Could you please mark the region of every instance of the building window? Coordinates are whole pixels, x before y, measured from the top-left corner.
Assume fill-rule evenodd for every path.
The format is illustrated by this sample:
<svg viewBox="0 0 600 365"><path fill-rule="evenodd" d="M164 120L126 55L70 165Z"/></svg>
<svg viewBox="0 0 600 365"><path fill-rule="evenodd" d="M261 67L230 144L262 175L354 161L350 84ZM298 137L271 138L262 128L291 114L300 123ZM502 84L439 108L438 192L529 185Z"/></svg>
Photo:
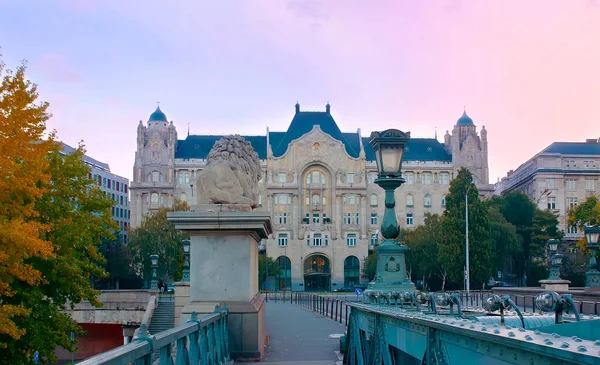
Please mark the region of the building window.
<svg viewBox="0 0 600 365"><path fill-rule="evenodd" d="M412 213L408 213L406 219L406 224L409 225L413 225L413 215Z"/></svg>
<svg viewBox="0 0 600 365"><path fill-rule="evenodd" d="M313 213L312 218L312 222L315 223L320 223L320 215L317 213Z"/></svg>
<svg viewBox="0 0 600 365"><path fill-rule="evenodd" d="M291 260L286 256L281 256L276 259L276 261L281 270L279 275L275 279L278 284L278 289L281 290L287 291L291 290Z"/></svg>
<svg viewBox="0 0 600 365"><path fill-rule="evenodd" d="M279 213L279 224L287 224L287 213Z"/></svg>
<svg viewBox="0 0 600 365"><path fill-rule="evenodd" d="M411 194L407 194L406 199L406 206L408 207L412 207L414 204L414 200L412 195Z"/></svg>
<svg viewBox="0 0 600 365"><path fill-rule="evenodd" d="M567 227L567 234L577 234L577 227L575 226L571 226Z"/></svg>
<svg viewBox="0 0 600 365"><path fill-rule="evenodd" d="M185 193L181 193L180 196L180 201L185 202L187 202L187 195Z"/></svg>
<svg viewBox="0 0 600 365"><path fill-rule="evenodd" d="M355 220L355 224L357 224L358 226L359 222L359 213L355 213L354 216Z"/></svg>
<svg viewBox="0 0 600 365"><path fill-rule="evenodd" d="M285 183L287 181L287 177L285 172L279 172L279 182L281 183Z"/></svg>
<svg viewBox="0 0 600 365"><path fill-rule="evenodd" d="M350 213L345 213L343 216L343 223L346 224L350 224L351 222L351 217Z"/></svg>
<svg viewBox="0 0 600 365"><path fill-rule="evenodd" d="M449 185L450 177L448 173L441 173L440 176L440 185L445 186Z"/></svg>
<svg viewBox="0 0 600 365"><path fill-rule="evenodd" d="M156 193L152 193L151 196L151 203L154 204L158 204L159 200L159 195Z"/></svg>
<svg viewBox="0 0 600 365"><path fill-rule="evenodd" d="M424 197L424 206L426 207L430 207L431 205L431 196L428 194L427 193Z"/></svg>
<svg viewBox="0 0 600 365"><path fill-rule="evenodd" d="M566 183L567 190L571 191L575 191L576 189L577 181L574 179L568 179L567 178Z"/></svg>
<svg viewBox="0 0 600 365"><path fill-rule="evenodd" d="M323 206L326 206L327 205L327 201L326 196L323 196L322 198L322 202Z"/></svg>
<svg viewBox="0 0 600 365"><path fill-rule="evenodd" d="M546 179L546 188L549 189L554 189L555 187L555 180L553 179Z"/></svg>
<svg viewBox="0 0 600 365"><path fill-rule="evenodd" d="M353 184L354 182L354 173L346 173L346 182L349 184Z"/></svg>
<svg viewBox="0 0 600 365"><path fill-rule="evenodd" d="M597 190L595 188L595 180L587 179L585 180L586 190L591 191Z"/></svg>
<svg viewBox="0 0 600 365"><path fill-rule="evenodd" d="M577 197L568 197L567 200L567 202L569 210L576 206L577 204Z"/></svg>
<svg viewBox="0 0 600 365"><path fill-rule="evenodd" d="M414 173L410 172L408 172L403 176L405 177L405 181L407 185L413 185L414 183Z"/></svg>
<svg viewBox="0 0 600 365"><path fill-rule="evenodd" d="M554 197L548 197L547 204L548 211L549 210L555 210L556 208L556 198Z"/></svg>
<svg viewBox="0 0 600 365"><path fill-rule="evenodd" d="M280 233L278 236L278 246L283 247L287 246L288 244L288 234L286 233Z"/></svg>
<svg viewBox="0 0 600 365"><path fill-rule="evenodd" d="M152 182L160 182L160 173L157 171L153 171L152 174Z"/></svg>
<svg viewBox="0 0 600 365"><path fill-rule="evenodd" d="M441 200L441 206L444 207L446 206L446 199L445 195L442 195Z"/></svg>
<svg viewBox="0 0 600 365"><path fill-rule="evenodd" d="M378 218L377 213L371 213L370 221L371 225L376 225L378 222Z"/></svg>
<svg viewBox="0 0 600 365"><path fill-rule="evenodd" d="M377 178L377 174L375 173L369 173L368 176L368 180L370 185L374 184L374 182Z"/></svg>
<svg viewBox="0 0 600 365"><path fill-rule="evenodd" d="M306 196L305 201L305 203L308 207L310 204L310 197Z"/></svg>
<svg viewBox="0 0 600 365"><path fill-rule="evenodd" d="M352 247L356 246L356 234L352 233L348 233L347 238L347 245Z"/></svg>
<svg viewBox="0 0 600 365"><path fill-rule="evenodd" d="M322 246L322 235L320 233L317 233L313 234L313 246Z"/></svg>
<svg viewBox="0 0 600 365"><path fill-rule="evenodd" d="M189 183L189 171L185 170L183 170L179 172L179 183Z"/></svg>
<svg viewBox="0 0 600 365"><path fill-rule="evenodd" d="M432 174L430 173L423 173L423 185L431 185L432 183Z"/></svg>
<svg viewBox="0 0 600 365"><path fill-rule="evenodd" d="M371 194L370 199L370 205L374 207L378 205L378 198L376 194Z"/></svg>
<svg viewBox="0 0 600 365"><path fill-rule="evenodd" d="M374 246L378 243L378 234L372 234L370 239L370 243L373 247Z"/></svg>

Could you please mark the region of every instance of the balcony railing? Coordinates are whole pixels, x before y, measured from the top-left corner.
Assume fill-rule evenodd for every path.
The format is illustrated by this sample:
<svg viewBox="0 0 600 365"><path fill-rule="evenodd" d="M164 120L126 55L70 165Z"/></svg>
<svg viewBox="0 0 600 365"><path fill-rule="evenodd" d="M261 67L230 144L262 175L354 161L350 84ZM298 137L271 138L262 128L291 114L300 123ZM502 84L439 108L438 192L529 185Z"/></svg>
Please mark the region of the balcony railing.
<svg viewBox="0 0 600 365"><path fill-rule="evenodd" d="M151 336L145 323L140 327L138 334L131 343L97 355L78 363L82 365L95 365L126 364L131 363L147 365L151 365L154 353L159 353L159 364L205 364L210 365L225 364L230 362L227 328L228 309L225 305L221 308L215 308L215 312L199 319L195 311L186 323Z"/></svg>

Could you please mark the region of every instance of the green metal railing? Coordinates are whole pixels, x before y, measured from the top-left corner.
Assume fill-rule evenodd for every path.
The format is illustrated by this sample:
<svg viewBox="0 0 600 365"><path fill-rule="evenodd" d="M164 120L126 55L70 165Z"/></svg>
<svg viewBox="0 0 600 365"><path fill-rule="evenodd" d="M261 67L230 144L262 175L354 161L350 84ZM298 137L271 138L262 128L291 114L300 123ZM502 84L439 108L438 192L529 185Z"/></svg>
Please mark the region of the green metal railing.
<svg viewBox="0 0 600 365"><path fill-rule="evenodd" d="M77 364L83 365L123 365L127 364L144 365L151 365L154 353L159 352L159 365L200 365L221 365L231 362L229 351L227 327L228 311L227 306L217 307L213 313L200 318L193 312L190 319L186 323L154 335L148 333L147 324L142 324L138 333L131 343L92 357Z"/></svg>

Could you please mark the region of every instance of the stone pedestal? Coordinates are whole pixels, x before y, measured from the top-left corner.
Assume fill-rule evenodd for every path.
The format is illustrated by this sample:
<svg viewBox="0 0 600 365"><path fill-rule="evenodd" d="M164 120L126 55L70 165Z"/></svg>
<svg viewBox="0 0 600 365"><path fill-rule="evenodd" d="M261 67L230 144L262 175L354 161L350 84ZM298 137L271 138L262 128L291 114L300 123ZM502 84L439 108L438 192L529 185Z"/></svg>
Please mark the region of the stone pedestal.
<svg viewBox="0 0 600 365"><path fill-rule="evenodd" d="M258 242L268 237L272 230L269 212L246 212L222 211L218 208L210 211L174 212L168 214L168 220L174 223L176 228L190 234L190 269L189 302L182 307L178 323L186 322L194 311L200 314L212 313L216 305L226 304L229 309L228 329L230 353L235 360L259 360L263 356L266 333L264 318L264 300L258 290ZM182 301L184 289L180 288Z"/></svg>
<svg viewBox="0 0 600 365"><path fill-rule="evenodd" d="M591 271L586 272L586 284L585 291L588 292L600 292L600 272L594 269L590 270Z"/></svg>
<svg viewBox="0 0 600 365"><path fill-rule="evenodd" d="M367 298L372 293L380 292L384 295L389 292L393 292L398 293L416 290L414 283L411 282L406 272L405 253L408 248L406 246L399 244L392 240L384 240L377 250L377 269L375 279L369 284L365 293Z"/></svg>
<svg viewBox="0 0 600 365"><path fill-rule="evenodd" d="M557 279L558 280L547 279L545 280L540 280L539 282L544 289L550 291L568 291L570 282L569 280Z"/></svg>
<svg viewBox="0 0 600 365"><path fill-rule="evenodd" d="M190 282L174 282L175 309L175 326L179 325L186 322L181 320L181 314L182 310L190 301Z"/></svg>

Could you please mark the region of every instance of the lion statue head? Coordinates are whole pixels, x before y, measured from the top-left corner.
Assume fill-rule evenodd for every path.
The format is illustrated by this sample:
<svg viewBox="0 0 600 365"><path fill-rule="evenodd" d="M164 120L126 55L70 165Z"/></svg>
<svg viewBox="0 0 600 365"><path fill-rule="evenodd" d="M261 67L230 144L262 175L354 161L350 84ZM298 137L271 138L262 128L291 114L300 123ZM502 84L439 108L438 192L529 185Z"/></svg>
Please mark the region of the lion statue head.
<svg viewBox="0 0 600 365"><path fill-rule="evenodd" d="M261 178L261 171L258 156L251 144L239 135L230 135L222 138L216 142L208 154L206 167L199 175L198 187L199 199L202 203L217 204L247 204L256 207L258 198L258 182Z"/></svg>

